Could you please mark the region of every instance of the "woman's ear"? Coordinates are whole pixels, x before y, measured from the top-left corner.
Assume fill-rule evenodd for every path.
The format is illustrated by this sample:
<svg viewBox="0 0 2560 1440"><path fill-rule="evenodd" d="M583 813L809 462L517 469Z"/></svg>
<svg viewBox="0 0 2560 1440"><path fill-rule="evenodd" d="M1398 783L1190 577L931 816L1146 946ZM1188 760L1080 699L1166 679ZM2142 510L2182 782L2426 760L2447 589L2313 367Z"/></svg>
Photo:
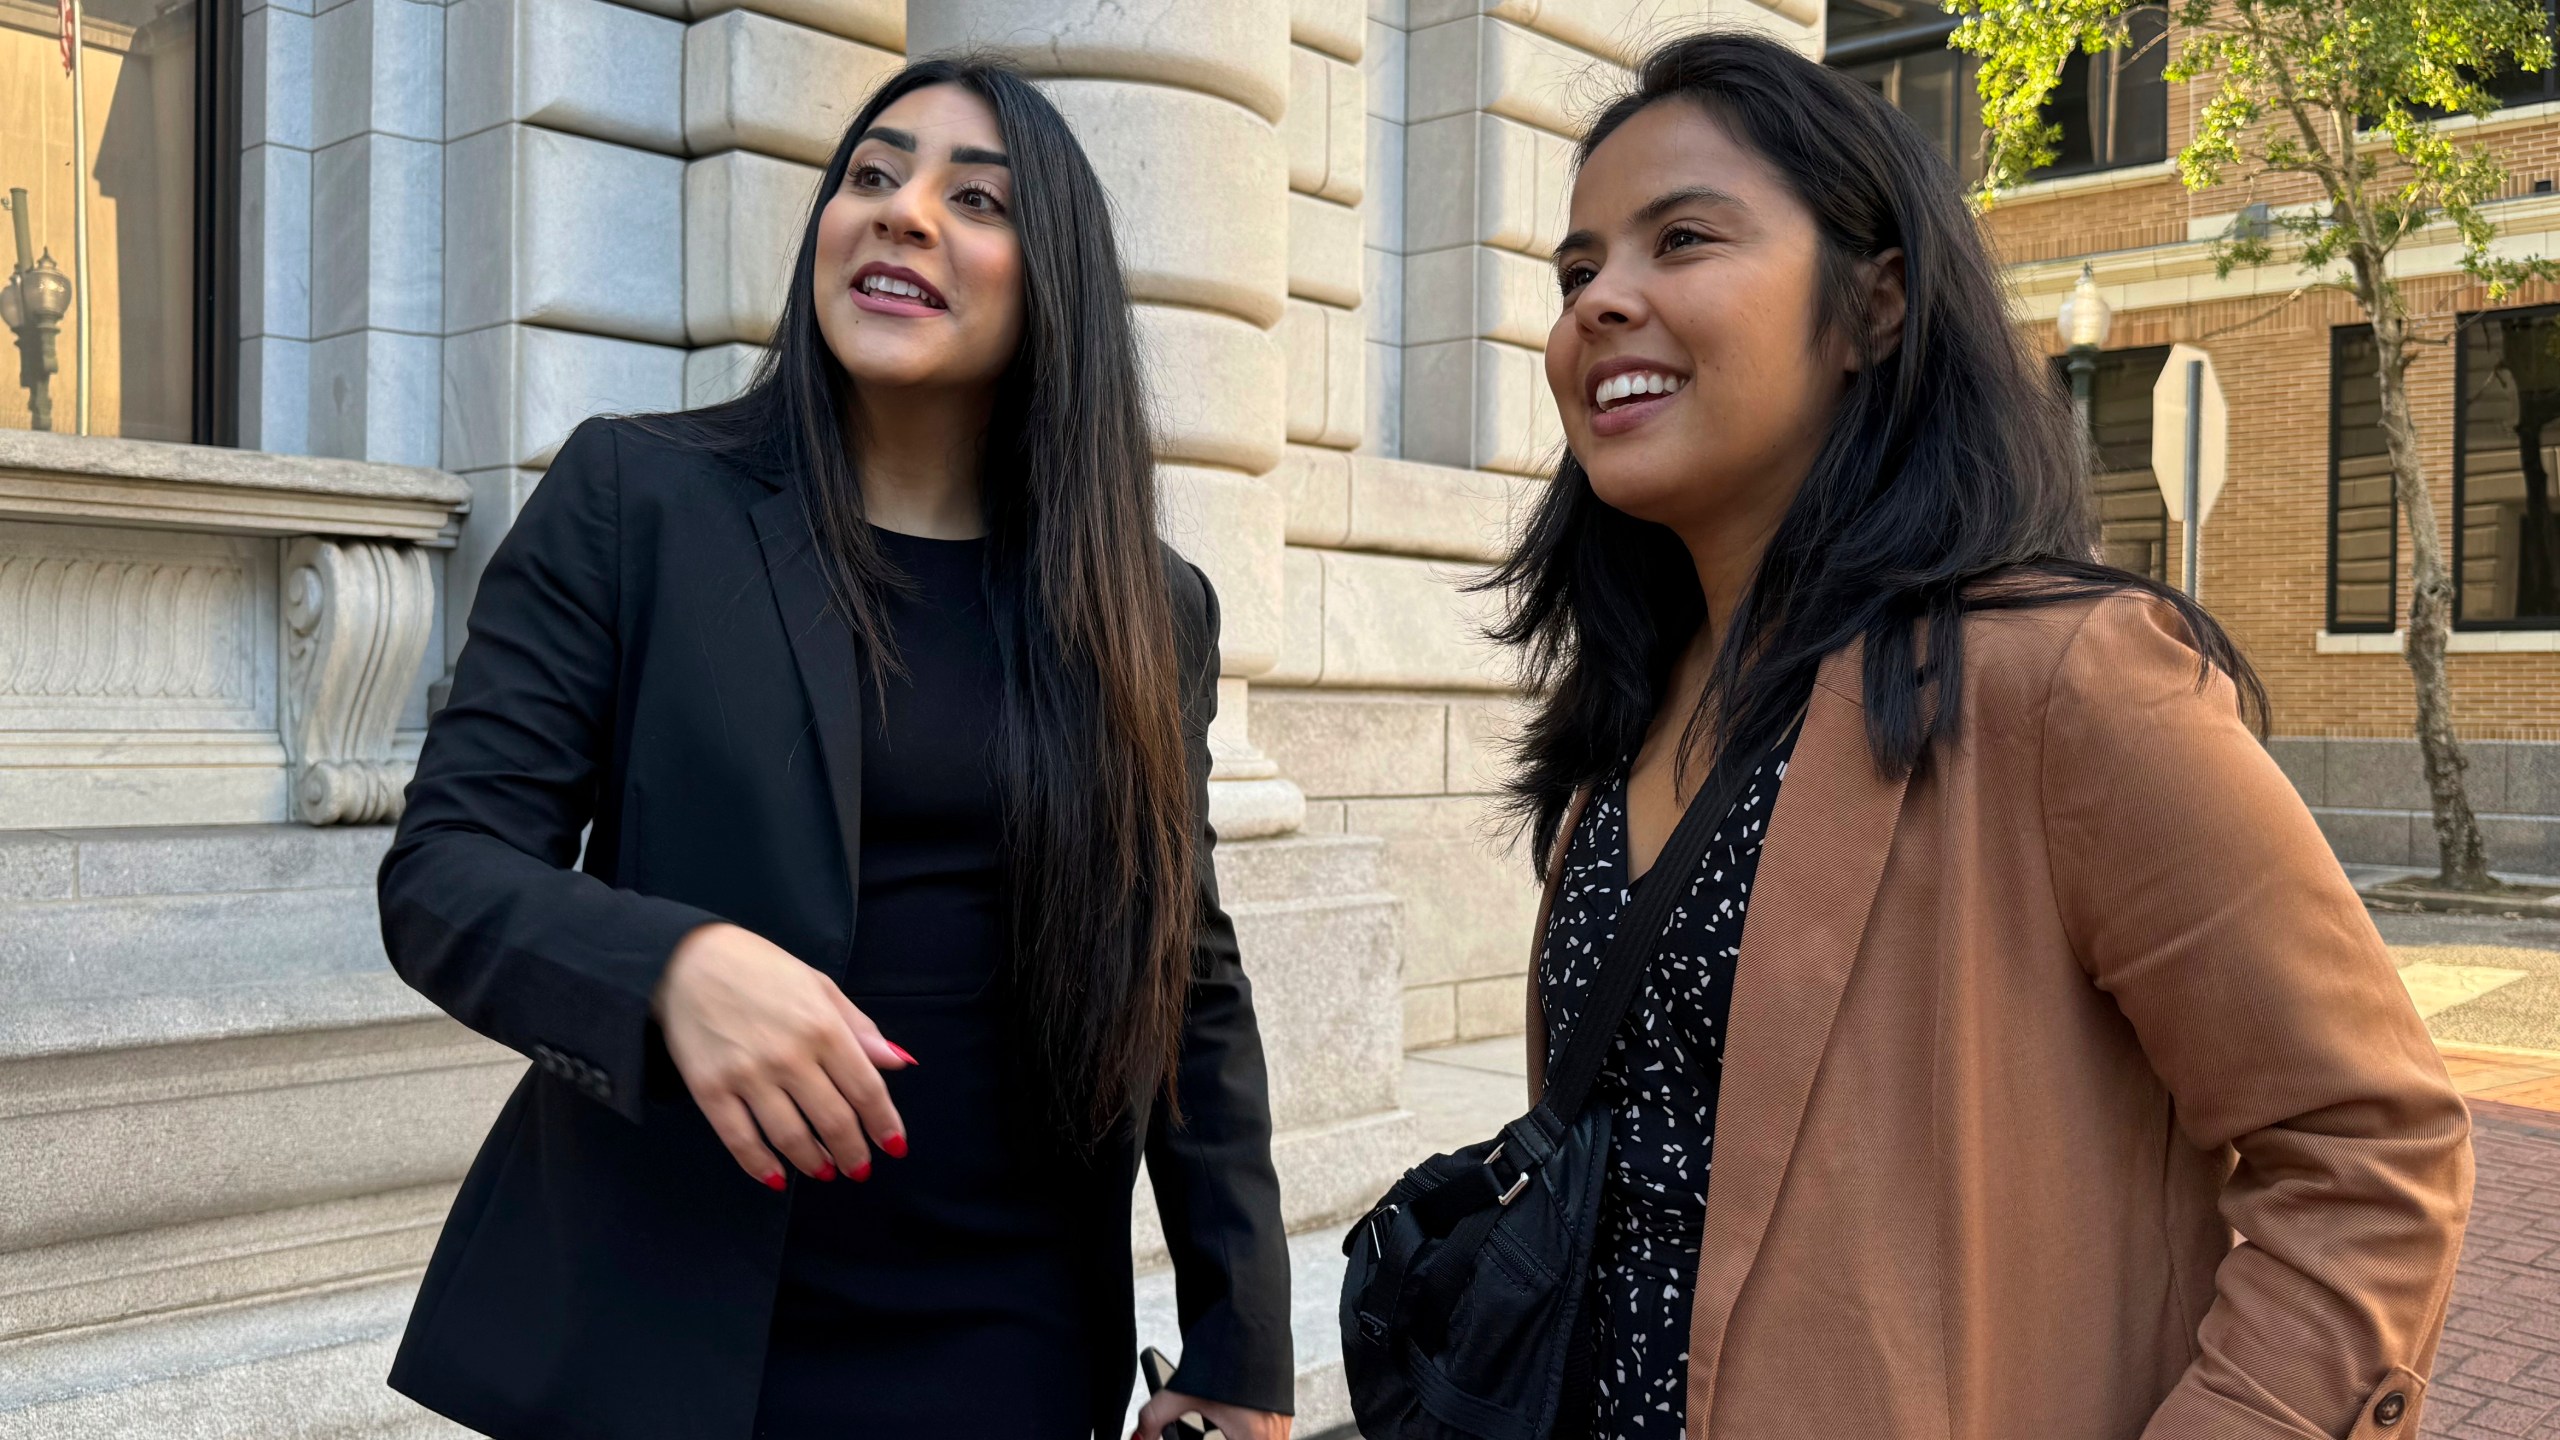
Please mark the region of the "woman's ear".
<svg viewBox="0 0 2560 1440"><path fill-rule="evenodd" d="M1894 354L1900 342L1907 310L1906 269L1904 253L1899 247L1882 252L1864 264L1867 289L1865 312L1869 320L1867 352L1879 359Z"/></svg>

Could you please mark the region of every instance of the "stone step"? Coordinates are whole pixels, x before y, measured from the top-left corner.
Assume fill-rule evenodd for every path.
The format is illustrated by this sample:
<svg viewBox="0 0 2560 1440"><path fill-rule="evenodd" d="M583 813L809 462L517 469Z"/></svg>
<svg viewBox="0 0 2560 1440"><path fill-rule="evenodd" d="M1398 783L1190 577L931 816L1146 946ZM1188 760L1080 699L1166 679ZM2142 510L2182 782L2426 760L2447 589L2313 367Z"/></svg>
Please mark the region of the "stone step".
<svg viewBox="0 0 2560 1440"><path fill-rule="evenodd" d="M1345 896L1376 892L1384 842L1376 837L1327 834L1220 843L1215 853L1222 903L1229 906Z"/></svg>
<svg viewBox="0 0 2560 1440"><path fill-rule="evenodd" d="M139 1324L95 1327L0 1344L0 1436L8 1440L90 1440L99 1436L148 1436L155 1440L231 1440L237 1436L286 1434L339 1440L461 1440L471 1434L400 1397L383 1383L415 1293L415 1277L403 1275L243 1305L161 1316ZM1341 1368L1336 1310L1342 1268L1337 1234L1328 1230L1298 1236L1291 1242L1292 1328L1297 1360L1295 1434L1310 1440L1353 1435ZM1179 1358L1179 1321L1173 1272L1161 1267L1137 1277L1137 1338ZM1143 1384L1133 1386L1129 1424L1144 1396Z"/></svg>

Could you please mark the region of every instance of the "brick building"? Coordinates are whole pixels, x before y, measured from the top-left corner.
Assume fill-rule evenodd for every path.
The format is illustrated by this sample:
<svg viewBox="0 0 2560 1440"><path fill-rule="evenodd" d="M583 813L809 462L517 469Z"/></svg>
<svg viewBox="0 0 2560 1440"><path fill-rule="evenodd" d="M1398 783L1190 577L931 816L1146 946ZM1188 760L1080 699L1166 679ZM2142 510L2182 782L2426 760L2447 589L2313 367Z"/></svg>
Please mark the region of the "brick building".
<svg viewBox="0 0 2560 1440"><path fill-rule="evenodd" d="M2397 631L2408 601L2407 536L2392 503L2363 316L2349 295L2301 291L2307 277L2285 262L2216 278L2209 248L2255 204L2282 206L2316 198L2307 180L2186 190L2173 164L2210 92L2162 81L2163 46L2143 53L2074 58L2054 98L2062 158L2045 174L2004 196L1985 219L2033 341L2059 356L2055 314L2087 265L2115 318L2093 380L2092 412L2106 540L2112 560L2178 582L2184 543L2149 469L2152 388L2171 343L2195 343L2212 355L2229 407L2228 482L2200 537L2200 596L2228 625L2266 681L2273 707L2271 748L2307 795L2345 860L2433 865L2436 850L2413 738L2414 698ZM2395 268L2430 334L2459 337L2425 348L2409 379L2439 525L2458 581L2450 660L2457 728L2470 747L2472 792L2497 869L2560 874L2560 595L2549 516L2560 426L2560 288L2539 286L2495 302L2458 272L2459 242L2444 226L2405 245ZM1979 175L1979 127L1966 58L1946 48L1953 18L1901 0L1833 0L1826 58L1877 88L1930 132L1970 179ZM2491 144L2511 168L2510 192L2489 208L2509 253L2560 256L2560 84L2548 73L2510 77L2492 116L2446 122L2456 140Z"/></svg>

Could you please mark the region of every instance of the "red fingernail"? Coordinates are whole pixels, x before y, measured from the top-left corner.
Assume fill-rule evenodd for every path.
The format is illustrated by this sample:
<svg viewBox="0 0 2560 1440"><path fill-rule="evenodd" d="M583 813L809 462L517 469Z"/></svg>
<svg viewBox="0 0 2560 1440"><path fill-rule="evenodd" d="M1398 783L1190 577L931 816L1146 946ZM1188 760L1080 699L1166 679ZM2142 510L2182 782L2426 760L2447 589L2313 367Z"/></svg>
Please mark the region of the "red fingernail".
<svg viewBox="0 0 2560 1440"><path fill-rule="evenodd" d="M832 1181L837 1175L837 1168L831 1161L822 1164L815 1176L818 1181Z"/></svg>
<svg viewBox="0 0 2560 1440"><path fill-rule="evenodd" d="M879 1147L893 1158L905 1158L907 1154L907 1144L902 1134L893 1134L880 1138Z"/></svg>
<svg viewBox="0 0 2560 1440"><path fill-rule="evenodd" d="M884 1040L883 1041L896 1057L909 1066L914 1066L920 1064L913 1055L901 1046Z"/></svg>
<svg viewBox="0 0 2560 1440"><path fill-rule="evenodd" d="M867 1160L857 1163L846 1172L852 1180L858 1183L867 1181L871 1172L871 1165Z"/></svg>
<svg viewBox="0 0 2560 1440"><path fill-rule="evenodd" d="M783 1190L787 1183L784 1175L778 1170L762 1177L762 1182L767 1188L777 1191Z"/></svg>

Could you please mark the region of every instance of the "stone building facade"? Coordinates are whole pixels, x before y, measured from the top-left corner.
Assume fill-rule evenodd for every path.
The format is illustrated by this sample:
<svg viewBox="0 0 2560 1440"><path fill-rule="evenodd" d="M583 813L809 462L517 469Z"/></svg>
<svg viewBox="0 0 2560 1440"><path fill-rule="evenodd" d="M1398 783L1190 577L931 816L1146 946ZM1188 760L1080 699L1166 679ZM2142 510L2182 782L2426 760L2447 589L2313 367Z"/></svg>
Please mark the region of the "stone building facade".
<svg viewBox="0 0 2560 1440"><path fill-rule="evenodd" d="M1541 256L1561 232L1570 133L1649 39L1698 24L1752 25L1818 54L1824 16L1803 0L1166 0L245 0L107 0L80 34L88 131L70 136L47 5L0 0L0 188L26 172L31 243L73 256L75 196L90 205L91 381L67 357L52 380L58 418L93 389L90 434L32 434L32 390L0 403L0 1436L310 1434L450 1434L378 1384L417 1272L464 1164L523 1063L430 1011L383 966L369 888L405 774L464 637L477 575L569 429L587 414L672 409L732 393L766 341L818 169L867 89L911 53L994 48L1034 71L1079 129L1114 197L1156 392L1168 535L1213 576L1227 615L1213 791L1223 880L1265 1010L1286 1213L1300 1233L1302 1430L1345 1418L1329 1354L1332 1227L1414 1157L1397 1079L1403 1045L1516 1030L1533 897L1526 863L1487 824L1512 697L1462 582L1495 556L1559 443L1537 356L1555 303ZM105 172L109 140L195 114L193 210L163 176ZM193 224L194 305L171 302L168 228ZM1142 1284L1142 1329L1170 1341L1171 1283L1158 1268ZM1151 1266L1162 1252L1145 1219L1132 1247ZM158 110L118 77L151 74Z"/></svg>
<svg viewBox="0 0 2560 1440"><path fill-rule="evenodd" d="M2211 355L2228 405L2228 480L2199 537L2199 596L2228 626L2266 682L2273 710L2270 744L2347 862L2434 868L2431 804L2416 753L2412 681L2400 650L2409 590L2407 526L2391 501L2361 311L2346 294L2302 291L2306 276L2285 262L2215 277L2210 246L2258 205L2280 208L2317 199L2308 179L2278 176L2191 193L2177 178L2173 157L2192 135L2207 89L2163 83L2157 46L2146 57L2074 62L2062 89L2063 171L2004 194L1985 218L2033 343L2060 357L2057 311L2087 265L2114 320L2094 377L2092 429L2111 559L2179 583L2185 537L2162 503L2150 465L2152 387L2171 343L2197 344ZM2459 273L2459 239L2442 225L2404 245L2394 270L2437 337L2463 327L2455 342L2425 346L2409 379L2440 532L2458 572L2457 618L2448 660L2457 728L2470 750L2469 784L2495 869L2529 875L2560 875L2560 580L2547 568L2560 530L2545 530L2560 439L2539 399L2560 381L2540 374L2546 341L2560 356L2560 288L2540 285L2495 301ZM1945 110L1939 76L1963 79L1963 63L1944 48L1952 17L1898 0L1833 0L1829 59L1887 93L1965 164L1979 127ZM2504 254L2560 256L2560 91L2547 73L2502 78L2503 109L2445 124L2453 139L2493 147L2512 170L2506 195L2488 207ZM2118 66L2113 112L2100 99L2109 65Z"/></svg>

